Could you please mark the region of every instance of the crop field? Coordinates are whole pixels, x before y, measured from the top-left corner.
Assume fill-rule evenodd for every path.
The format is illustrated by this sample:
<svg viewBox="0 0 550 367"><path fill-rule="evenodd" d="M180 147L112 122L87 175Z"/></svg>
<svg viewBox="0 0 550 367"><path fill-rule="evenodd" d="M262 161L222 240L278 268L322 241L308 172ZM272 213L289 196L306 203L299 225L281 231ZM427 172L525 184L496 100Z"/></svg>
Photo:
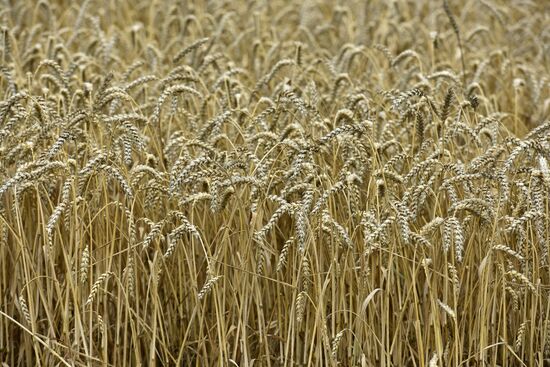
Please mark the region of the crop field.
<svg viewBox="0 0 550 367"><path fill-rule="evenodd" d="M305 1L47 0L0 0L0 366L351 366L355 367L546 366L550 365L550 4L543 0Z"/></svg>

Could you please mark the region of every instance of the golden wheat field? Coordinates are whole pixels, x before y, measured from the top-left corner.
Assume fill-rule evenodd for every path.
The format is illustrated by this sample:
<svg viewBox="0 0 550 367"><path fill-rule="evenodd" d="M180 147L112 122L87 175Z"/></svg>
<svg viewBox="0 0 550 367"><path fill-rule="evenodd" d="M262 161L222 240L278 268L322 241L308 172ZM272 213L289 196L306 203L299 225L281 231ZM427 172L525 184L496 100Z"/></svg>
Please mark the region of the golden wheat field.
<svg viewBox="0 0 550 367"><path fill-rule="evenodd" d="M546 366L550 360L550 2L542 0L309 1L44 0L0 0L0 363L4 366L440 366Z"/></svg>

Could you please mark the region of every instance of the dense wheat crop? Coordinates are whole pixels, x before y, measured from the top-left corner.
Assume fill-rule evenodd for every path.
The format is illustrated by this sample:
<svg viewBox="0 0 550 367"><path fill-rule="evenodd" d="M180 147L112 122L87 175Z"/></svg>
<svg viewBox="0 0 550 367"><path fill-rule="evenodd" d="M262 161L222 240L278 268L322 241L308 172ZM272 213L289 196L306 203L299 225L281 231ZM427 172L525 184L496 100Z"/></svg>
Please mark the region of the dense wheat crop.
<svg viewBox="0 0 550 367"><path fill-rule="evenodd" d="M543 366L550 357L550 78L550 3L542 0L354 1L137 1L1 0L0 15L0 362L4 365L144 366L153 365L223 366Z"/></svg>

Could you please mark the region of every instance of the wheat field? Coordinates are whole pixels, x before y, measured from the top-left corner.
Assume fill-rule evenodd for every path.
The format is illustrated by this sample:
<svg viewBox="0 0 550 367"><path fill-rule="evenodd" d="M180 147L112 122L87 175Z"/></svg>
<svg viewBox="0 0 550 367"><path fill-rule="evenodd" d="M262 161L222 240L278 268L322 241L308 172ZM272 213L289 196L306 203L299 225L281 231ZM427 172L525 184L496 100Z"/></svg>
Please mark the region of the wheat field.
<svg viewBox="0 0 550 367"><path fill-rule="evenodd" d="M550 3L543 0L340 1L332 0L285 1L65 0L0 0L0 364L6 366L544 366L550 364Z"/></svg>

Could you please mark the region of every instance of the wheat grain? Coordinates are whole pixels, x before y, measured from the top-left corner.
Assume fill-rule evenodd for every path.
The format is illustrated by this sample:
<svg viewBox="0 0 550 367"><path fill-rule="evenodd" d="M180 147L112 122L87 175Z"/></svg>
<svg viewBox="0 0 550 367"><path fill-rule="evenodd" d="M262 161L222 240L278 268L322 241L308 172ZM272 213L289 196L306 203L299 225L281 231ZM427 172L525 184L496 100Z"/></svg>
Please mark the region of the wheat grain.
<svg viewBox="0 0 550 367"><path fill-rule="evenodd" d="M199 300L201 300L212 291L212 289L218 280L222 278L222 276L215 276L210 278L205 282L205 283L202 288L199 292L197 296Z"/></svg>
<svg viewBox="0 0 550 367"><path fill-rule="evenodd" d="M428 366L431 367L437 367L438 365L439 357L437 353L435 352L434 352L431 359L430 360Z"/></svg>
<svg viewBox="0 0 550 367"><path fill-rule="evenodd" d="M90 256L89 247L87 243L82 253L82 255L80 265L80 282L85 284L88 278L88 273L89 269L88 269L90 262Z"/></svg>
<svg viewBox="0 0 550 367"><path fill-rule="evenodd" d="M331 354L332 357L336 362L337 358L338 348L341 340L342 340L343 337L345 332L348 330L346 329L344 329L342 330L336 334L332 341L332 345Z"/></svg>
<svg viewBox="0 0 550 367"><path fill-rule="evenodd" d="M99 291L102 284L107 281L110 277L114 275L112 272L107 272L102 274L101 274L93 284L89 295L84 305L87 306L91 304Z"/></svg>
<svg viewBox="0 0 550 367"><path fill-rule="evenodd" d="M19 302L21 309L21 311L26 321L29 325L32 324L32 321L30 313L28 308L27 303L25 299L22 294L19 297Z"/></svg>
<svg viewBox="0 0 550 367"><path fill-rule="evenodd" d="M521 324L517 331L516 338L514 345L515 351L518 352L520 351L523 344L524 339L527 326L529 322L528 320L521 323Z"/></svg>
<svg viewBox="0 0 550 367"><path fill-rule="evenodd" d="M523 262L525 260L523 256L519 253L517 252L505 245L494 245L492 249L496 251L501 251L511 256L516 258L521 262Z"/></svg>
<svg viewBox="0 0 550 367"><path fill-rule="evenodd" d="M298 323L302 323L304 318L305 312L306 300L307 294L305 291L301 291L297 296L296 301L296 320Z"/></svg>
<svg viewBox="0 0 550 367"><path fill-rule="evenodd" d="M451 318L456 320L456 314L454 310L448 305L441 301L442 300L437 299L437 302L438 304Z"/></svg>

